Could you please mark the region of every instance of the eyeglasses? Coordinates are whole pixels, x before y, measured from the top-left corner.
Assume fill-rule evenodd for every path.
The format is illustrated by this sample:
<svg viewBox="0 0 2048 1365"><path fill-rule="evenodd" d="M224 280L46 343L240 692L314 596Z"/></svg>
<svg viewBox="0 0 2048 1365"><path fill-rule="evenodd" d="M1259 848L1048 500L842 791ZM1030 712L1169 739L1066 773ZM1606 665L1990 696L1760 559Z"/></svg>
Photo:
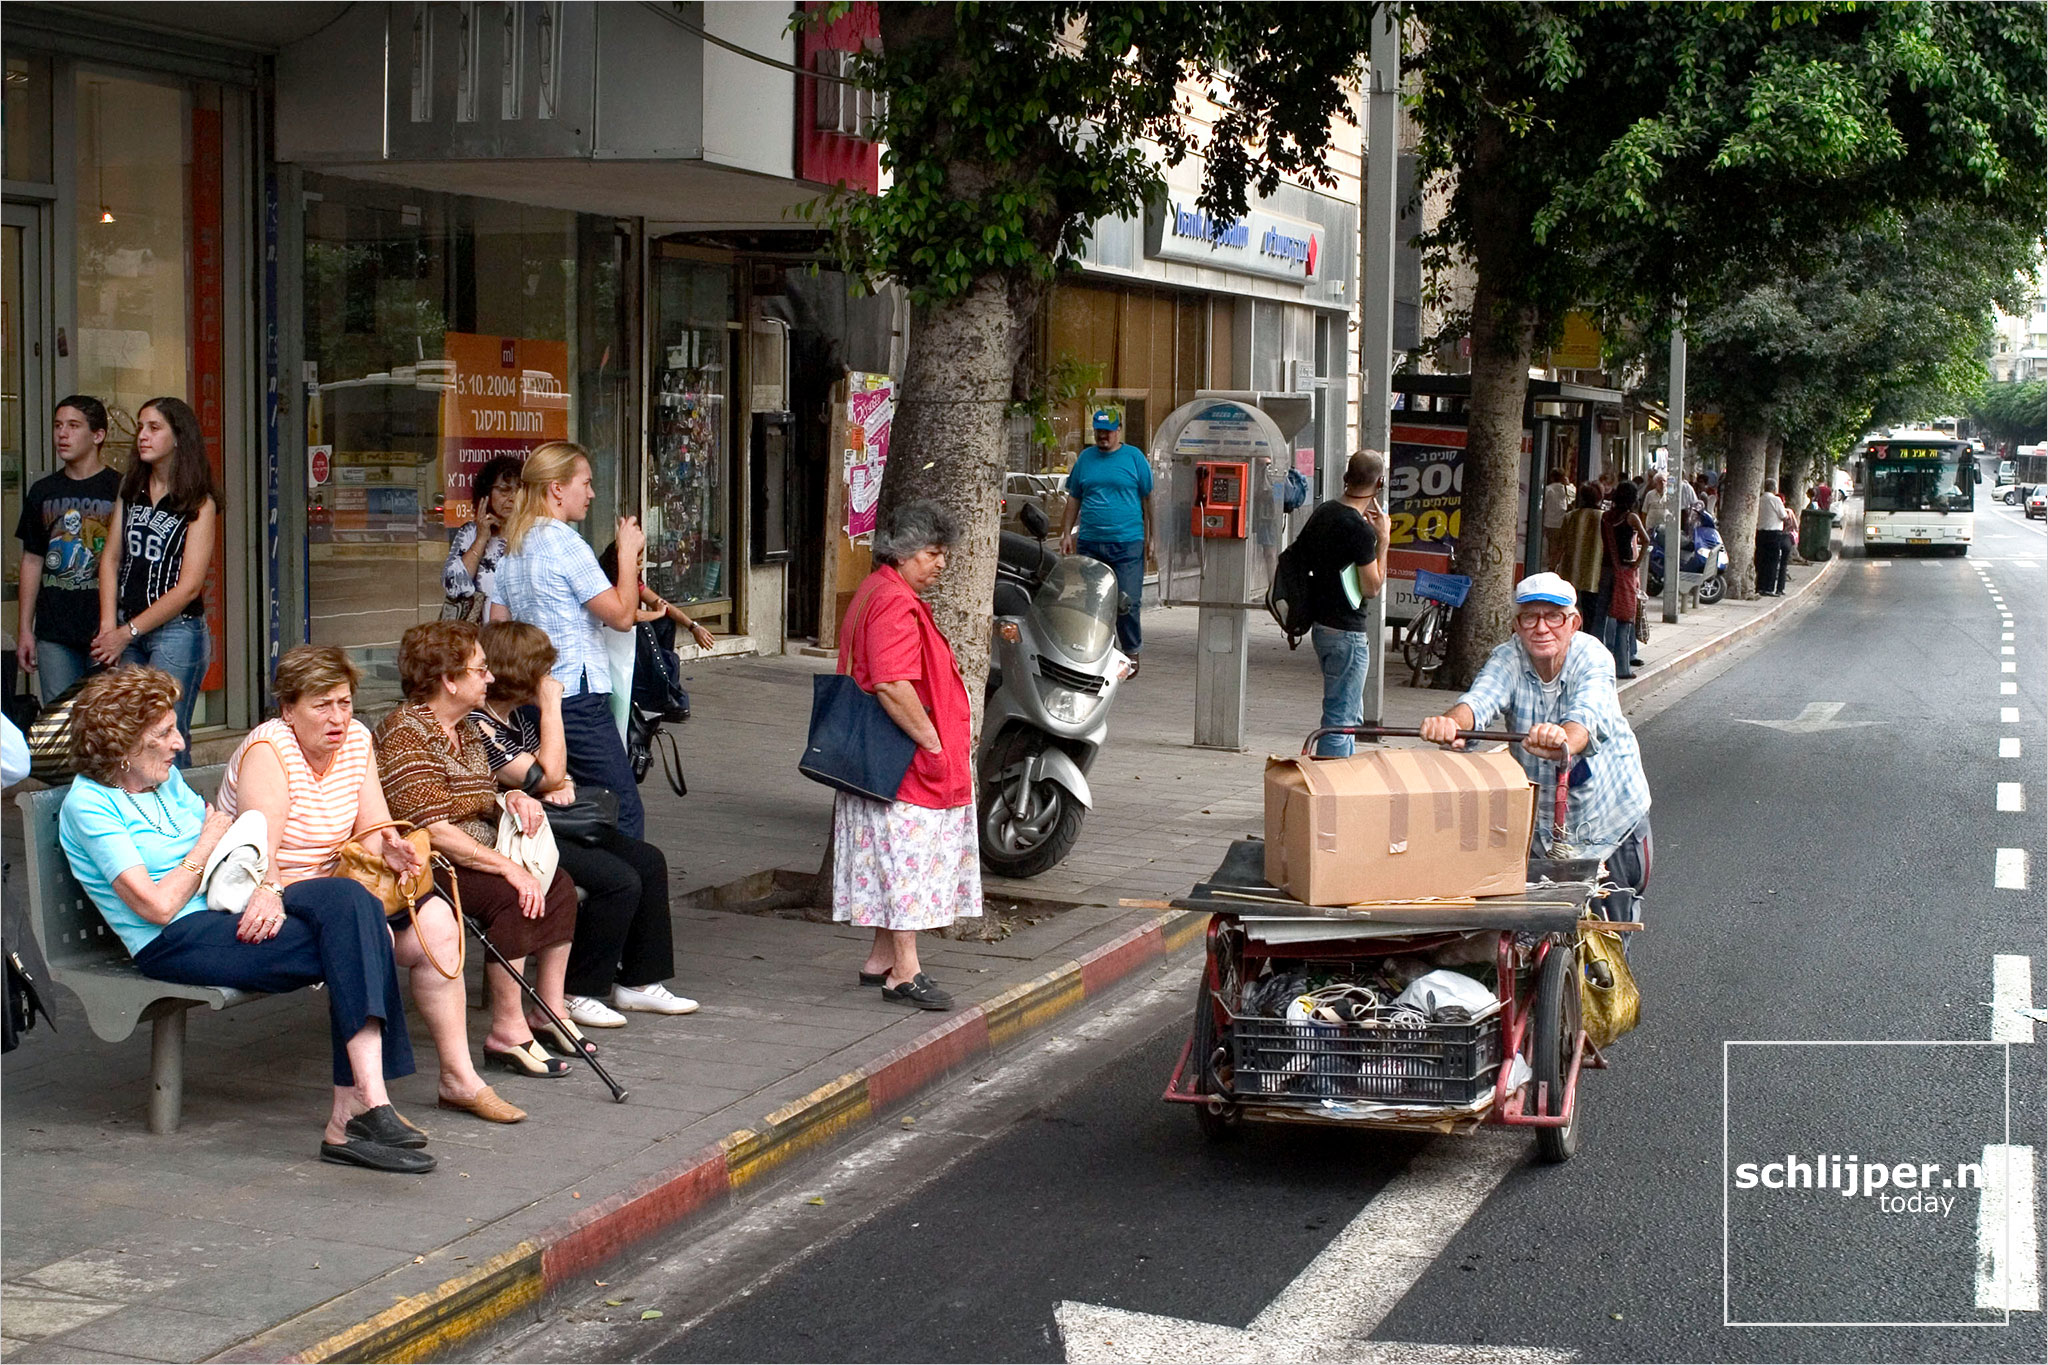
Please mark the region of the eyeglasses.
<svg viewBox="0 0 2048 1365"><path fill-rule="evenodd" d="M465 667L463 671L469 673L474 673L487 678L494 678L494 674L488 666L472 665Z"/></svg>
<svg viewBox="0 0 2048 1365"><path fill-rule="evenodd" d="M1559 629L1564 625L1569 615L1566 611L1560 609L1546 611L1517 613L1516 622L1518 627L1532 630L1540 628Z"/></svg>

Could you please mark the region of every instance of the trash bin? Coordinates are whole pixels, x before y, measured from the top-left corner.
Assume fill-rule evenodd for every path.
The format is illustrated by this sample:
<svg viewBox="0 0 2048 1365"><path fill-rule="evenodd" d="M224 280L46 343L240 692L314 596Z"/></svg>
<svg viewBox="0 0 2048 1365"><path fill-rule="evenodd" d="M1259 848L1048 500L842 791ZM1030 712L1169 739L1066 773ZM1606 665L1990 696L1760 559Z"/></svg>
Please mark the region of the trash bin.
<svg viewBox="0 0 2048 1365"><path fill-rule="evenodd" d="M1833 521L1831 514L1815 505L1810 505L1801 511L1798 550L1801 557L1816 563L1828 560L1832 553L1830 544Z"/></svg>

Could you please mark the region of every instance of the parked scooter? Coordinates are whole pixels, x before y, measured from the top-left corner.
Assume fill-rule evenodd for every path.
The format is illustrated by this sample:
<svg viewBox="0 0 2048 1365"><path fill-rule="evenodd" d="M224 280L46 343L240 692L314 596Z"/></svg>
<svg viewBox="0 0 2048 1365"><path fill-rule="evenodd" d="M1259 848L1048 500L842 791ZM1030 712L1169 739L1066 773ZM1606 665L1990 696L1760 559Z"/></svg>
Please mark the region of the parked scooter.
<svg viewBox="0 0 2048 1365"><path fill-rule="evenodd" d="M1115 621L1123 602L1111 567L1082 555L1058 555L1043 544L1049 523L1041 508L1027 503L1020 515L1030 535L1001 534L994 600L990 666L979 754L979 844L984 867L999 875L1030 878L1058 864L1073 847L1093 798L1085 775L1105 739L1110 708L1131 662L1115 645Z"/></svg>
<svg viewBox="0 0 2048 1365"><path fill-rule="evenodd" d="M1700 575L1698 599L1702 605L1711 605L1723 599L1726 589L1727 553L1713 516L1703 509L1696 512L1689 547L1681 562L1682 573ZM1651 549L1647 574L1647 591L1653 598L1664 591L1664 547L1662 527L1652 528Z"/></svg>

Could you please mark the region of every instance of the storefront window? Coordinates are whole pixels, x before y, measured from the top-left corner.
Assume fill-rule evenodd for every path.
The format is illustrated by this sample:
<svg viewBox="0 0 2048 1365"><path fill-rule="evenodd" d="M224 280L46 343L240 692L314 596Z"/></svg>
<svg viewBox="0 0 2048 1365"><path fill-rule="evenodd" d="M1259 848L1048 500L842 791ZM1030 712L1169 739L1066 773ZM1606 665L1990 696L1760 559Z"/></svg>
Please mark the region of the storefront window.
<svg viewBox="0 0 2048 1365"><path fill-rule="evenodd" d="M722 604L728 616L732 590L728 580L730 509L727 451L730 434L730 320L734 315L730 266L667 258L657 261L656 349L650 367L653 377L650 418L652 448L647 490L648 584L670 600L713 607L693 614L717 619Z"/></svg>
<svg viewBox="0 0 2048 1365"><path fill-rule="evenodd" d="M51 65L47 55L10 53L5 56L4 113L4 159L0 164L5 179L46 184L52 180L52 130Z"/></svg>
<svg viewBox="0 0 2048 1365"><path fill-rule="evenodd" d="M396 698L396 645L407 626L439 616L445 601L443 574L452 532L472 519L471 480L494 457L519 457L548 440L575 439L591 447L599 496L582 530L601 549L618 514L618 470L630 426L631 347L620 300L626 256L609 223L554 210L309 176L306 188L304 302L308 431L308 623L311 642L346 647L365 669L364 703L375 707Z"/></svg>

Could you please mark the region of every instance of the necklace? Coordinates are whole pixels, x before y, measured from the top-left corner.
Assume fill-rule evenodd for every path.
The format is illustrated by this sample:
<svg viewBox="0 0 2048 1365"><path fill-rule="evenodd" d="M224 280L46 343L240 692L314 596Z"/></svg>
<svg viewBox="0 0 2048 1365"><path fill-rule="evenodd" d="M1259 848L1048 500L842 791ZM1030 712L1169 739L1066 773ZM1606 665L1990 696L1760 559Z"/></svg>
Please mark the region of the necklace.
<svg viewBox="0 0 2048 1365"><path fill-rule="evenodd" d="M178 832L177 820L170 811L159 788L151 788L165 824L161 827L148 813L133 791L124 791L135 811L158 836L164 838L174 837Z"/></svg>

